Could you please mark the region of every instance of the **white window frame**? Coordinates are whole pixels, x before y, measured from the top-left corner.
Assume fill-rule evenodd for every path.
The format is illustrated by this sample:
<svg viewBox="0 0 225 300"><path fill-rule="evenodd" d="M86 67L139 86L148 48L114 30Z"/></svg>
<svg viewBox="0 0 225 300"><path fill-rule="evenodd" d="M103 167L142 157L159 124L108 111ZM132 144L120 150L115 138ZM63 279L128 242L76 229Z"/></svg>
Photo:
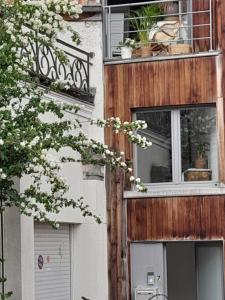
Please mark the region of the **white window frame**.
<svg viewBox="0 0 225 300"><path fill-rule="evenodd" d="M133 115L133 119L137 121L137 113L148 112L155 112L170 111L171 115L171 135L172 157L172 182L152 183L145 183L145 186L156 190L160 190L168 188L189 188L193 189L199 187L219 187L219 170L217 176L217 180L203 181L194 181L190 182L182 180L182 171L181 148L181 133L180 114L181 110L190 109L206 108L215 107L216 110L216 105L207 104L209 105L202 105L174 107L162 109L158 108L153 108L141 110L136 110ZM138 162L137 147L139 146L134 146L134 172L137 177L138 175ZM218 137L217 133L217 153L216 162L218 167L219 148ZM216 131L218 134L217 114L216 116Z"/></svg>

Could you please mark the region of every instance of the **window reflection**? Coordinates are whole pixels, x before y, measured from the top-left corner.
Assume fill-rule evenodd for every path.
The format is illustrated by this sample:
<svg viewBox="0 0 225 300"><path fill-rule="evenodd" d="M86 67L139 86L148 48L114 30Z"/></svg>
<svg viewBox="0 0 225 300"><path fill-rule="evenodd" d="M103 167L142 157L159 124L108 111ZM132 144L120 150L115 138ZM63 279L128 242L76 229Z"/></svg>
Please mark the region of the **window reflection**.
<svg viewBox="0 0 225 300"><path fill-rule="evenodd" d="M200 108L181 110L180 114L181 120L181 145L182 167L182 179L185 181L202 181L217 180L217 176L218 172L217 162L216 119L216 111L215 107L209 107L207 108Z"/></svg>
<svg viewBox="0 0 225 300"><path fill-rule="evenodd" d="M152 146L150 148L146 149L137 148L137 172L139 177L141 177L142 181L146 183L151 183L172 182L172 156L171 133L171 111L156 111L154 112L143 112L137 113L137 119L146 121L148 125L147 129L139 131L139 135L140 134L148 139L152 142Z"/></svg>

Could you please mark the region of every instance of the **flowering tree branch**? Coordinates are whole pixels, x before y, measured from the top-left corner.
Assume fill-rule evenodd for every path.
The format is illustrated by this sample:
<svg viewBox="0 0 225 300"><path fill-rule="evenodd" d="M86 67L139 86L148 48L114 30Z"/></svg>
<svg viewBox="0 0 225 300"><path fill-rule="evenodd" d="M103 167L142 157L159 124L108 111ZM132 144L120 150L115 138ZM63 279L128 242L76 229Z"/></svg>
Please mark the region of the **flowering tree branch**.
<svg viewBox="0 0 225 300"><path fill-rule="evenodd" d="M51 47L57 57L61 62L68 63L67 55L57 47L56 39L60 31L70 31L74 41L78 43L80 39L79 35L64 22L61 14L70 14L77 18L82 11L81 7L76 1L62 0L27 1L16 0L9 6L6 2L1 0L0 36L0 181L0 189L4 199L4 207L17 206L21 212L29 216L33 216L35 220L48 220L48 213L58 213L61 208L71 206L75 208L79 208L84 216L92 216L100 223L99 217L93 214L82 198L78 199L68 199L67 194L69 188L64 179L59 175L62 165L67 162L82 162L108 164L115 168L120 168L130 175L130 181L135 184L137 189L141 191L146 190L139 178L133 177L130 162L126 161L123 154L112 151L108 146L87 137L82 130L82 123L77 119L73 121L65 120L65 113L69 111L75 114L80 110L79 106L75 105L59 104L53 101L45 101L45 95L58 86L70 87L70 82L58 82L45 90L40 89L35 78L30 76L30 70L34 62L30 51L22 52L24 48L29 49L29 45L39 41ZM127 136L129 141L144 148L148 147L151 143L136 133L137 130L146 128L145 121L123 122L118 118L110 118L106 120L90 120L91 125L101 127L111 127L115 134L122 133ZM14 185L14 178L21 178L27 175L33 180L24 192L19 192ZM60 156L60 150L67 147L80 154L80 159L76 160L71 157ZM52 113L57 117L57 121L51 122L44 122L42 116L48 113ZM47 190L43 190L42 185L43 179L47 184ZM58 154L53 156L50 152ZM73 134L75 129L78 134Z"/></svg>

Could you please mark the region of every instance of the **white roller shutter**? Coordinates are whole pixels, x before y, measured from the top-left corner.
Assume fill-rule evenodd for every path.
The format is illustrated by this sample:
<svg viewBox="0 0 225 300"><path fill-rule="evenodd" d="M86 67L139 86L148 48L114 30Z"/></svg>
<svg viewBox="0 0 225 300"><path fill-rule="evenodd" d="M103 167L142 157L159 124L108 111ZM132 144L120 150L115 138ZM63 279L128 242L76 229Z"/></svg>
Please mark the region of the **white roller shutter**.
<svg viewBox="0 0 225 300"><path fill-rule="evenodd" d="M124 13L112 13L111 16L111 44L112 54L118 52L118 48L117 50L120 41L123 41L124 37Z"/></svg>
<svg viewBox="0 0 225 300"><path fill-rule="evenodd" d="M34 232L35 268L35 300L71 300L71 269L70 246L70 236L69 225L62 224L58 230L53 229L50 225L36 222Z"/></svg>

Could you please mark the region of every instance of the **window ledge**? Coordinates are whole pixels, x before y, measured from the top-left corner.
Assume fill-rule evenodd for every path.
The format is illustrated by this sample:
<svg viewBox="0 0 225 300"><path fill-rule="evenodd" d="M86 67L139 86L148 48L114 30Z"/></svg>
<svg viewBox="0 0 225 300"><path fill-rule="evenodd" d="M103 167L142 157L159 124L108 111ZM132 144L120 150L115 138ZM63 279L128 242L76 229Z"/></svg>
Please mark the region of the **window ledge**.
<svg viewBox="0 0 225 300"><path fill-rule="evenodd" d="M168 188L149 188L149 189L146 193L142 193L137 191L124 191L124 198L129 199L138 198L142 198L163 197L169 197L190 196L194 196L221 195L225 195L225 186L224 184L220 184L220 186L209 187L203 186L190 187Z"/></svg>
<svg viewBox="0 0 225 300"><path fill-rule="evenodd" d="M122 59L119 57L120 58L109 59L105 59L104 63L105 65L122 64L138 63L143 62L160 61L171 60L182 59L186 59L202 57L218 56L221 52L222 51L211 51L209 52L205 52L189 54L170 55L164 56L159 56L143 58L139 57L140 58Z"/></svg>

